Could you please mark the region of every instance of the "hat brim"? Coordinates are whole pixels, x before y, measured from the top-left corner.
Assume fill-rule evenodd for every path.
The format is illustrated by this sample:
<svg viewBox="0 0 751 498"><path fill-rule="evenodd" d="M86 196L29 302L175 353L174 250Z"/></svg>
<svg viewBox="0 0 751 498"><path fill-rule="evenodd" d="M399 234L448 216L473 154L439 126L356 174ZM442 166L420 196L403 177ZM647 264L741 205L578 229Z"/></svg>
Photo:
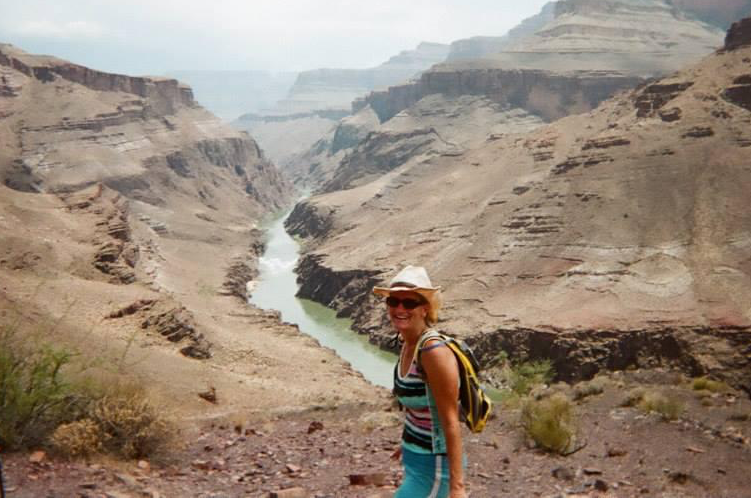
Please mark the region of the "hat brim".
<svg viewBox="0 0 751 498"><path fill-rule="evenodd" d="M397 286L393 287L374 287L373 292L378 295L385 297L387 297L393 292L398 292L403 291L414 292L423 295L427 296L431 296L442 289L440 286L432 288L417 287Z"/></svg>

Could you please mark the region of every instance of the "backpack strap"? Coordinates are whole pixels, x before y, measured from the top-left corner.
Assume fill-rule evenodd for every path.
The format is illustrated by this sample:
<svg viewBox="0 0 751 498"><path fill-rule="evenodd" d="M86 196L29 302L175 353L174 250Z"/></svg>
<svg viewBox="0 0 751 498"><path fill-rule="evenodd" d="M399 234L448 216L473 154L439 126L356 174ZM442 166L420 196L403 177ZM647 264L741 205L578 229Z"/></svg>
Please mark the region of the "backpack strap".
<svg viewBox="0 0 751 498"><path fill-rule="evenodd" d="M418 371L424 376L424 372L421 366L420 360L420 356L422 352L431 350L437 347L446 345L448 338L442 334L432 329L430 329L421 336L415 349L413 360L414 359L416 360ZM425 343L434 339L440 339L440 342L425 347Z"/></svg>

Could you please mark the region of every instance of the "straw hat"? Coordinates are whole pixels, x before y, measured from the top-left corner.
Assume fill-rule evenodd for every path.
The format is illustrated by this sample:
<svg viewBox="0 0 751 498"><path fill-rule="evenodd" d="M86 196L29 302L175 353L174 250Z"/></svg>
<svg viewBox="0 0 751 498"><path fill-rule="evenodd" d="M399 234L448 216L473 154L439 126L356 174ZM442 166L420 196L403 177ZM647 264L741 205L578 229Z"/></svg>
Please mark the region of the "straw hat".
<svg viewBox="0 0 751 498"><path fill-rule="evenodd" d="M433 286L425 268L417 266L408 265L393 277L389 283L389 287L381 287L377 286L372 289L374 293L387 298L392 292L407 291L418 293L428 302L429 308L427 317L430 323L437 323L437 314L442 305L441 286Z"/></svg>

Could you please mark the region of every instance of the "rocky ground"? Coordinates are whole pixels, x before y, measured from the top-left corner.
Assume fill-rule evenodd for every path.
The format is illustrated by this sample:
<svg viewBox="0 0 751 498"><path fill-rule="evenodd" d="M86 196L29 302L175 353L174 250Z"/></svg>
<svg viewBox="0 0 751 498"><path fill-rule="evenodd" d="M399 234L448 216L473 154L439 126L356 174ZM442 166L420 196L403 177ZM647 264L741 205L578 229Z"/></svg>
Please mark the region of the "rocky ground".
<svg viewBox="0 0 751 498"><path fill-rule="evenodd" d="M696 394L682 375L664 370L618 372L605 378L605 392L581 399L575 407L579 424L577 451L567 456L557 456L533 447L525 438L518 424L519 410L495 408L498 415L479 436L464 432L469 461L468 480L472 497L688 497L737 498L751 495L751 476L747 471L751 462L751 401L735 392ZM37 453L3 455L9 497L231 497L240 496L275 497L357 497L370 498L391 496L401 477L400 465L389 458L400 437L399 414L384 401L374 404L343 405L274 417L219 418L182 433L180 447L165 461L112 462L99 459L69 462ZM646 414L637 408L621 406L629 391L636 387L656 389L683 402L687 409L679 419L668 423L655 414Z"/></svg>

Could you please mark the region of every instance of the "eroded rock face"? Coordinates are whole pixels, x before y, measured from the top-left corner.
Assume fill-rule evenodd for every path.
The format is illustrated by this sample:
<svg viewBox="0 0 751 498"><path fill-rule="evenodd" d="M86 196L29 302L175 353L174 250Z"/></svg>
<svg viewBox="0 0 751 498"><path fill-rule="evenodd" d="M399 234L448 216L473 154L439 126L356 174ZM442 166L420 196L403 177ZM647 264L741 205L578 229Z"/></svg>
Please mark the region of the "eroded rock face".
<svg viewBox="0 0 751 498"><path fill-rule="evenodd" d="M603 100L620 90L632 88L641 82L641 78L615 73L582 71L574 74L559 74L541 70L509 70L497 68L454 68L450 66L439 66L423 74L417 83L391 87L386 91L370 93L360 105L371 105L383 123L428 95L441 94L448 96L469 95L485 96L498 103L523 109L548 121L552 121L573 113L585 112L592 109Z"/></svg>
<svg viewBox="0 0 751 498"><path fill-rule="evenodd" d="M174 80L131 77L100 72L53 58L27 54L9 45L0 47L0 73L4 88L0 103L0 112L6 126L0 141L5 149L0 161L0 175L7 186L26 191L71 192L100 182L132 199L158 206L167 206L178 190L210 208L219 208L233 203L246 204L250 210L276 209L289 200L290 186L263 156L256 143L248 136L225 126L193 101L191 90Z"/></svg>
<svg viewBox="0 0 751 498"><path fill-rule="evenodd" d="M195 106L192 90L174 79L164 79L137 77L102 72L55 58L31 56L7 44L0 44L0 64L11 68L39 81L46 83L52 82L58 76L73 83L79 84L92 90L106 92L124 92L148 99L152 107L148 109L156 114L172 114L181 106Z"/></svg>
<svg viewBox="0 0 751 498"><path fill-rule="evenodd" d="M734 23L729 30L725 39L725 50L734 50L744 46L751 45L751 17L748 17Z"/></svg>
<svg viewBox="0 0 751 498"><path fill-rule="evenodd" d="M746 85L750 47L714 54L698 65L608 101L590 113L568 117L525 134L492 136L458 156L439 155L413 167L400 167L352 189L309 198L306 212L327 213L328 231L305 243L315 262L300 268L312 279L309 296L316 300L316 288L326 289L324 302L331 303L333 282L345 289L349 280L330 275L350 275L360 282L364 273L387 281L404 264L426 265L433 280L447 289L440 328L469 339L487 361L504 348L514 358L552 357L563 379L586 378L601 369L676 364L692 375L710 373L748 390L749 366L746 356L751 344L751 218L746 205L751 183L748 156L751 144L751 116L734 89ZM352 314L357 328L385 347L392 335L378 303L363 290L361 296L347 297L359 307Z"/></svg>

